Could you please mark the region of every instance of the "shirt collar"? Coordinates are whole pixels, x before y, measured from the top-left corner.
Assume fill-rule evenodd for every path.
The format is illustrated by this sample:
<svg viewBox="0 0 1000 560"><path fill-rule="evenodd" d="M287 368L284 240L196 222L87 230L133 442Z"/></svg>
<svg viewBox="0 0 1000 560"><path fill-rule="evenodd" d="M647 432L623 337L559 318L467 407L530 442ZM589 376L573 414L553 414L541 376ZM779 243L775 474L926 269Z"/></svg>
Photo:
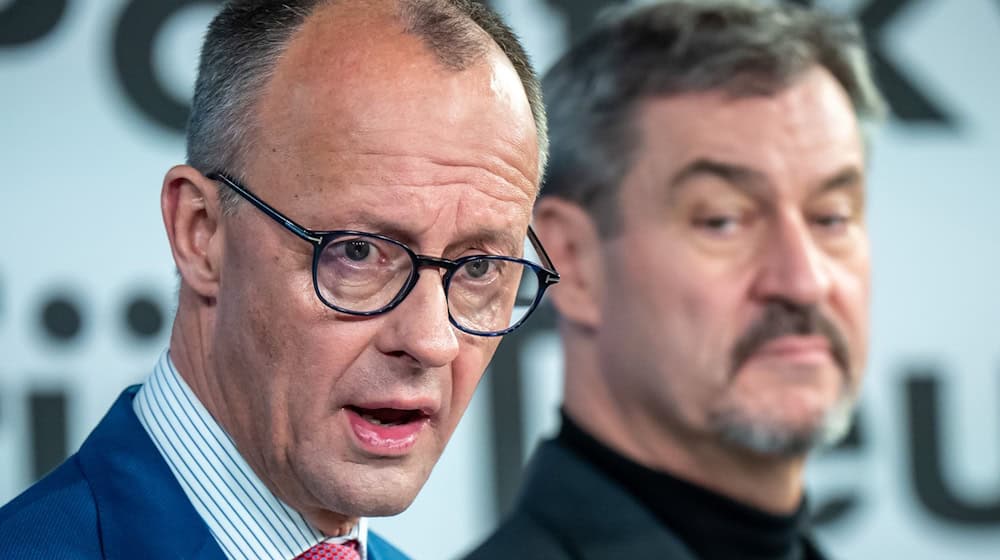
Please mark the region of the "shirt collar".
<svg viewBox="0 0 1000 560"><path fill-rule="evenodd" d="M135 396L133 406L136 414L188 497L227 556L232 559L269 558L293 558L322 541L340 543L356 539L362 560L366 560L367 538L367 520L362 518L347 536L328 538L312 526L296 511L276 497L257 476L237 450L234 443L199 400L178 372L167 350L163 352L154 370Z"/></svg>

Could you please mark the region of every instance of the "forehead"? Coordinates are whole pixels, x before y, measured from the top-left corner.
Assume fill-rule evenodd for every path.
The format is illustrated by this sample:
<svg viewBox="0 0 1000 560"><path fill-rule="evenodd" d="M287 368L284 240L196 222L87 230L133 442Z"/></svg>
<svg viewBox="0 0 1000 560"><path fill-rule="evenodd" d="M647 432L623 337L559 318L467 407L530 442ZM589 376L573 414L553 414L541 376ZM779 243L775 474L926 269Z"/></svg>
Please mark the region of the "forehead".
<svg viewBox="0 0 1000 560"><path fill-rule="evenodd" d="M526 222L538 185L537 140L533 117L519 77L504 54L483 34L489 47L481 58L459 72L441 64L419 37L404 32L392 11L379 2L375 10L351 8L357 3L335 4L312 15L290 42L257 106L254 144L247 171L261 195L329 226L332 220L354 219L346 214L380 214L385 221L406 220L413 229L430 228L432 223L450 220L461 228L472 229L476 218L487 227L500 228L507 222Z"/></svg>
<svg viewBox="0 0 1000 560"><path fill-rule="evenodd" d="M663 173L701 159L724 162L757 171L774 182L790 185L805 185L841 172L849 166L863 171L864 156L859 125L846 92L826 70L815 68L806 72L789 86L769 96L734 97L723 92L700 92L649 100L639 110L638 127L641 143L637 159L646 162L659 161Z"/></svg>
<svg viewBox="0 0 1000 560"><path fill-rule="evenodd" d="M422 144L432 148L440 145L443 158L458 145L484 152L483 157L497 157L511 161L522 154L514 153L525 144L537 145L535 127L527 97L518 76L507 58L483 31L483 40L488 46L484 55L460 72L444 67L424 44L423 38L404 32L392 11L352 9L357 3L335 4L309 18L288 46L260 100L257 111L264 142L277 149L335 148L350 144L373 151L382 145L412 147ZM537 172L528 177L537 183Z"/></svg>

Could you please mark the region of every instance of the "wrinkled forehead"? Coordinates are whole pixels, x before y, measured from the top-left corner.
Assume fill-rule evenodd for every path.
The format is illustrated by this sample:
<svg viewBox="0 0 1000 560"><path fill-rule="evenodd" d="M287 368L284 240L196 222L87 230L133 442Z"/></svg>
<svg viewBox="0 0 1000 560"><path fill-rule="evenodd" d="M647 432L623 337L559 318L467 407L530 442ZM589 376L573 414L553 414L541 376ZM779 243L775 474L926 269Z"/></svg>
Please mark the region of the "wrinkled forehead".
<svg viewBox="0 0 1000 560"><path fill-rule="evenodd" d="M516 71L498 47L483 33L486 48L481 56L462 70L449 69L428 49L421 38L405 32L394 14L334 9L336 5L311 17L290 43L257 105L258 145L267 149L263 155L300 151L319 150L337 151L350 147L374 153L383 148L399 152L416 147L439 147L441 160L449 160L458 148L505 165L537 189L537 154L522 154L524 147L537 147L537 136L528 100Z"/></svg>
<svg viewBox="0 0 1000 560"><path fill-rule="evenodd" d="M538 152L534 120L521 82L506 56L492 44L478 61L461 70L448 69L426 48L421 39L404 32L395 20L359 13L331 19L320 13L293 38L256 108L256 125L246 172L256 193L312 229L364 229L443 248L459 238L503 239L502 246L521 245L538 185Z"/></svg>
<svg viewBox="0 0 1000 560"><path fill-rule="evenodd" d="M699 92L652 99L644 103L637 117L637 127L643 148L642 157L658 159L682 167L693 161L702 160L730 163L770 176L783 176L803 182L813 182L819 177L836 174L846 167L853 167L864 173L865 155L860 124L845 91L826 70L817 68L807 72L787 86L769 94L736 96L724 91Z"/></svg>

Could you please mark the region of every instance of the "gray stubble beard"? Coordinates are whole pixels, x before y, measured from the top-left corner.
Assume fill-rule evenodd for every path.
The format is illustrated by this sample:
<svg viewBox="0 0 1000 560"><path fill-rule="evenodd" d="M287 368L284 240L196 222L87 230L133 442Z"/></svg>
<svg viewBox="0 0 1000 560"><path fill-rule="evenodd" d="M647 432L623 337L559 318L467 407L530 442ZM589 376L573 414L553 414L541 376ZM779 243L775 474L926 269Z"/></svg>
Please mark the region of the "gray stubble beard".
<svg viewBox="0 0 1000 560"><path fill-rule="evenodd" d="M834 404L824 415L821 421L810 429L797 429L782 425L769 418L755 418L734 403L715 411L709 417L710 429L721 438L722 442L730 446L759 455L777 457L801 457L815 450L832 446L839 442L850 430L857 398L853 392L845 388Z"/></svg>

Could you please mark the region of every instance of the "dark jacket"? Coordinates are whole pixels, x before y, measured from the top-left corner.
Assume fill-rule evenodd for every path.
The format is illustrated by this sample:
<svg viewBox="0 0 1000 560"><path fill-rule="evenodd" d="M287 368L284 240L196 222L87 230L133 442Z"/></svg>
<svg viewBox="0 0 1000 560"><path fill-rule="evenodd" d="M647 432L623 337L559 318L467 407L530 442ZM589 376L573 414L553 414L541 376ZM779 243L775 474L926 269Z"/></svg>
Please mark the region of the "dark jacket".
<svg viewBox="0 0 1000 560"><path fill-rule="evenodd" d="M555 442L542 443L529 465L521 495L512 513L486 542L467 557L474 560L508 559L525 560L539 559L554 560L570 559L613 560L656 558L667 560L696 560L692 552L626 491L604 477L601 473Z"/></svg>
<svg viewBox="0 0 1000 560"><path fill-rule="evenodd" d="M542 444L530 463L526 475L526 481L512 513L488 540L468 555L468 560L566 560L570 559L591 560L653 559L660 560L698 560L693 551L628 491L581 458L555 441L549 441ZM823 557L808 538L804 540L805 558L818 560Z"/></svg>

